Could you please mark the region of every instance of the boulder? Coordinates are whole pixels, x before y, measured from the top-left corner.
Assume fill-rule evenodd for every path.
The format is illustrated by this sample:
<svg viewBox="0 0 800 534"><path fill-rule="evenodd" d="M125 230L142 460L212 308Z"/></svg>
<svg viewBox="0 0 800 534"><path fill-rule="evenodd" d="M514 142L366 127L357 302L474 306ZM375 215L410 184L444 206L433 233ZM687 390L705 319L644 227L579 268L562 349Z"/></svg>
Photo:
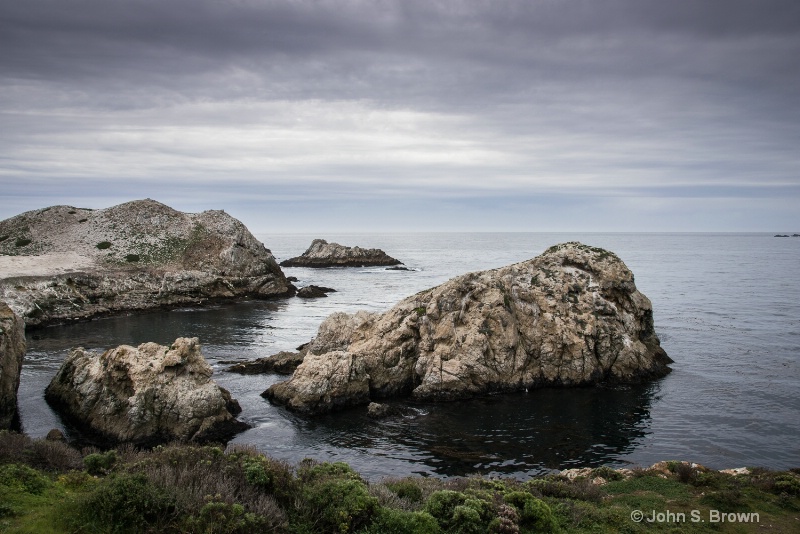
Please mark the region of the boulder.
<svg viewBox="0 0 800 534"><path fill-rule="evenodd" d="M327 297L327 293L332 292L336 292L335 289L313 285L309 285L301 288L298 290L296 296L302 298L320 298Z"/></svg>
<svg viewBox="0 0 800 534"><path fill-rule="evenodd" d="M26 350L26 344L23 321L12 311L6 303L0 301L0 430L10 429L15 418L17 406L17 392L19 387L21 367Z"/></svg>
<svg viewBox="0 0 800 534"><path fill-rule="evenodd" d="M46 389L45 397L49 404L79 427L98 435L104 440L112 443L127 442L148 446L171 441L194 442L227 441L232 435L250 427L234 418L241 410L237 401L211 379L212 369L202 356L198 338L178 338L169 348L150 342L135 347L123 345L100 354L80 348L72 350Z"/></svg>
<svg viewBox="0 0 800 534"><path fill-rule="evenodd" d="M408 396L421 400L455 400L493 392L552 386L587 386L602 383L634 383L667 375L671 362L654 331L651 302L636 289L633 274L614 253L572 241L555 246L536 258L501 268L466 274L405 299L385 313L334 313L322 323L306 357L290 380L273 385L261 395L297 411L314 414L381 399Z"/></svg>
<svg viewBox="0 0 800 534"><path fill-rule="evenodd" d="M0 260L0 296L31 326L41 326L130 311L201 304L208 301L242 298L274 298L291 296L295 289L286 278L270 252L239 221L222 211L207 211L196 214L184 213L147 198L100 210L58 206L28 212L0 222Z"/></svg>
<svg viewBox="0 0 800 534"><path fill-rule="evenodd" d="M357 267L402 265L400 261L389 256L380 249L364 249L357 246L353 247L344 246L336 243L330 243L322 239L314 239L310 246L301 256L282 261L279 266L288 267L313 267L317 268L332 267Z"/></svg>
<svg viewBox="0 0 800 534"><path fill-rule="evenodd" d="M297 367L301 364L305 356L305 351L299 352L283 351L269 357L261 358L251 361L238 363L227 368L226 371L242 374L263 374L267 373L286 374L292 374Z"/></svg>

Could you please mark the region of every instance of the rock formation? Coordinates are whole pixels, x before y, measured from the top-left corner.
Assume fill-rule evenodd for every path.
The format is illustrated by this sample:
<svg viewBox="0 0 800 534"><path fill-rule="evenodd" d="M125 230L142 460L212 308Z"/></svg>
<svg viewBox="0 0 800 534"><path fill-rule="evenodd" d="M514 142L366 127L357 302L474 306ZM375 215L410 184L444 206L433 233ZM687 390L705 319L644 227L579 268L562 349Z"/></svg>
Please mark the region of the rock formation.
<svg viewBox="0 0 800 534"><path fill-rule="evenodd" d="M283 351L268 357L260 358L250 361L235 364L227 368L226 371L242 374L262 374L266 373L287 374L292 374L295 370L302 362L305 356L306 350L298 352Z"/></svg>
<svg viewBox="0 0 800 534"><path fill-rule="evenodd" d="M399 265L403 262L389 256L382 249L364 249L357 246L349 247L334 243L329 243L322 239L314 239L310 246L301 256L282 261L280 265L286 267L314 267L318 268L331 267L355 267Z"/></svg>
<svg viewBox="0 0 800 534"><path fill-rule="evenodd" d="M202 356L198 338L178 338L169 348L155 343L144 343L137 348L123 345L100 354L80 348L72 350L45 391L45 399L67 419L113 443L128 442L148 446L175 440L185 442L227 441L233 434L249 427L234 418L241 410L236 400L232 399L228 391L218 386L211 380L212 370Z"/></svg>
<svg viewBox="0 0 800 534"><path fill-rule="evenodd" d="M327 293L332 292L336 292L336 290L331 288L313 285L309 285L301 288L297 291L297 297L304 298L322 298L327 297Z"/></svg>
<svg viewBox="0 0 800 534"><path fill-rule="evenodd" d="M19 385L21 368L26 349L26 343L24 331L24 323L4 302L0 302L0 430L9 429L16 413L17 403L17 393Z"/></svg>
<svg viewBox="0 0 800 534"><path fill-rule="evenodd" d="M66 206L59 206L28 212L0 222L0 296L31 326L50 324L127 311L196 304L211 300L247 297L264 298L289 296L295 292L270 252L237 220L222 211L207 211L197 214L182 213L148 198L94 211Z"/></svg>
<svg viewBox="0 0 800 534"><path fill-rule="evenodd" d="M320 413L385 398L410 395L421 400L454 400L496 391L509 391L548 386L584 386L607 382L634 383L668 374L670 361L654 332L651 302L635 288L633 274L617 256L605 250L573 242L554 246L534 259L497 269L467 274L405 299L385 313L336 313L328 317L321 325L305 359L290 380L273 385L262 395L299 412Z"/></svg>

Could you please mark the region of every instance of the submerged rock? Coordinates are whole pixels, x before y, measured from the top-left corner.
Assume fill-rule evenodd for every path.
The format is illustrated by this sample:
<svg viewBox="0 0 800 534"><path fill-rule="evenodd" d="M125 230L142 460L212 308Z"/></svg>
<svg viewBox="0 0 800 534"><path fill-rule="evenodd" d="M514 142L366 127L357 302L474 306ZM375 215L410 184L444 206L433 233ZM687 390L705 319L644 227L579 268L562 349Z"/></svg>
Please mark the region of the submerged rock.
<svg viewBox="0 0 800 534"><path fill-rule="evenodd" d="M327 297L327 293L332 292L336 292L336 290L331 288L318 286L314 285L310 285L301 288L298 290L296 296L302 298L320 298Z"/></svg>
<svg viewBox="0 0 800 534"><path fill-rule="evenodd" d="M26 351L26 344L23 321L12 311L6 303L0 301L0 430L11 428L17 408L17 393L20 381L20 374L24 356Z"/></svg>
<svg viewBox="0 0 800 534"><path fill-rule="evenodd" d="M302 363L306 353L305 351L297 352L283 351L274 355L247 362L238 363L227 368L226 371L242 374L262 374L266 373L287 374L291 374Z"/></svg>
<svg viewBox="0 0 800 534"><path fill-rule="evenodd" d="M135 347L123 345L100 354L80 348L72 350L45 391L45 398L54 408L79 426L89 430L112 442L130 442L147 446L171 441L192 442L226 441L236 433L250 427L234 418L241 410L237 401L211 379L212 370L201 354L198 338L179 338L169 347L147 342Z"/></svg>
<svg viewBox="0 0 800 534"><path fill-rule="evenodd" d="M282 261L280 265L286 267L314 267L318 268L331 267L348 267L385 266L402 265L400 261L389 256L382 249L364 249L357 246L353 247L344 246L336 243L330 243L322 239L314 239L310 246L301 256Z"/></svg>
<svg viewBox="0 0 800 534"><path fill-rule="evenodd" d="M241 222L222 211L207 211L196 214L183 213L147 198L100 210L57 206L29 212L0 222L0 236L7 236L0 244L0 295L31 326L52 324L129 311L199 304L207 301L247 297L262 298L286 297L294 294L294 288L285 277L273 256L248 230Z"/></svg>
<svg viewBox="0 0 800 534"><path fill-rule="evenodd" d="M321 413L378 399L409 395L420 400L456 400L495 391L509 391L548 386L584 386L607 382L634 383L668 374L670 360L654 332L651 302L635 288L633 274L614 253L573 242L552 247L539 257L502 268L467 274L405 299L386 313L336 313L328 317L321 325L305 359L290 380L273 385L261 395L302 413Z"/></svg>

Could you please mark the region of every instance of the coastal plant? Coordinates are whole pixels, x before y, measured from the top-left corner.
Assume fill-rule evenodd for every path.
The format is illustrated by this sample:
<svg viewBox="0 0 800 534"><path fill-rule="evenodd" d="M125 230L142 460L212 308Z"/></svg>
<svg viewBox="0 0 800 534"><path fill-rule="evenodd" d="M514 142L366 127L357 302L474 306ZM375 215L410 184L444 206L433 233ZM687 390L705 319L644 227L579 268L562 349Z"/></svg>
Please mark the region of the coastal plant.
<svg viewBox="0 0 800 534"><path fill-rule="evenodd" d="M103 241L98 243L97 243L96 247L100 250L104 250L109 249L112 245L112 243L108 241Z"/></svg>
<svg viewBox="0 0 800 534"><path fill-rule="evenodd" d="M121 473L109 476L98 485L96 489L84 497L78 502L71 520L72 526L79 531L96 531L105 532L109 531L122 534L131 533L166 531L176 519L175 499L165 491L150 483L144 475Z"/></svg>
<svg viewBox="0 0 800 534"><path fill-rule="evenodd" d="M556 528L556 523L552 511L548 505L541 500L536 498L528 492L516 491L508 493L504 496L506 502L517 510L520 526L531 529L535 532L553 532Z"/></svg>
<svg viewBox="0 0 800 534"><path fill-rule="evenodd" d="M410 533L419 534L438 534L442 532L436 519L427 512L413 511L407 511L390 508L383 508L378 511L377 515L371 525L361 531L364 534L406 534Z"/></svg>
<svg viewBox="0 0 800 534"><path fill-rule="evenodd" d="M126 262L133 263L135 263L140 261L140 256L137 254L127 254L125 257Z"/></svg>
<svg viewBox="0 0 800 534"><path fill-rule="evenodd" d="M240 503L230 504L221 500L221 495L207 498L208 502L201 508L197 515L189 516L185 522L183 530L194 533L223 534L248 534L256 532L267 532L273 529L267 518L247 511Z"/></svg>
<svg viewBox="0 0 800 534"><path fill-rule="evenodd" d="M0 487L4 486L35 495L40 495L53 484L49 479L38 471L26 465L13 463L0 466Z"/></svg>
<svg viewBox="0 0 800 534"><path fill-rule="evenodd" d="M479 533L486 532L489 524L495 515L491 504L486 501L475 496L452 490L441 490L432 494L428 499L425 506L425 511L435 518L442 529L447 532L468 533Z"/></svg>
<svg viewBox="0 0 800 534"><path fill-rule="evenodd" d="M22 247L29 245L32 241L31 239L27 238L17 238L15 241L15 247L19 248Z"/></svg>
<svg viewBox="0 0 800 534"><path fill-rule="evenodd" d="M83 463L88 473L92 475L102 475L110 472L117 460L116 452L113 450L104 452L92 453L83 458Z"/></svg>

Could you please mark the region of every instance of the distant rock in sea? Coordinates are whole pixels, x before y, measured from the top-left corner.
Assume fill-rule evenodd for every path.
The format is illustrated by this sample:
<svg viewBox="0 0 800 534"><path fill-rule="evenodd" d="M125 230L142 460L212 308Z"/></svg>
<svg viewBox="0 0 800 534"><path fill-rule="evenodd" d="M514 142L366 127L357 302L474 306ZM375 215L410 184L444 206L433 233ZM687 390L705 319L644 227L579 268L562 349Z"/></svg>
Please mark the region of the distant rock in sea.
<svg viewBox="0 0 800 534"><path fill-rule="evenodd" d="M573 242L552 247L536 258L502 268L467 274L405 299L385 313L334 313L321 324L304 360L290 379L273 385L261 395L302 413L317 414L388 398L409 396L422 400L456 400L492 392L515 391L548 386L584 386L602 383L634 383L667 375L671 362L654 331L651 302L636 289L633 274L613 252Z"/></svg>
<svg viewBox="0 0 800 534"><path fill-rule="evenodd" d="M17 403L17 394L19 386L21 369L26 349L26 342L23 321L4 302L0 302L0 430L10 429L16 413Z"/></svg>
<svg viewBox="0 0 800 534"><path fill-rule="evenodd" d="M327 297L327 293L336 292L336 290L331 288L318 286L314 285L311 285L300 288L297 292L297 297L304 298L320 298Z"/></svg>
<svg viewBox="0 0 800 534"><path fill-rule="evenodd" d="M250 426L234 418L242 410L228 392L211 380L212 370L201 354L198 338L178 338L170 347L147 343L134 347L123 345L100 354L80 348L72 350L45 391L45 398L52 406L69 420L112 443L128 442L148 446L172 441L189 442L223 442Z"/></svg>
<svg viewBox="0 0 800 534"><path fill-rule="evenodd" d="M285 374L292 374L297 367L301 364L307 351L305 349L298 352L283 351L268 357L261 358L251 361L238 363L225 369L225 371L243 374L264 374L268 373Z"/></svg>
<svg viewBox="0 0 800 534"><path fill-rule="evenodd" d="M357 267L402 265L400 261L389 256L382 249L364 249L357 246L353 247L344 246L336 243L329 243L322 239L314 239L310 246L301 256L282 261L280 265L284 267L312 267L316 268L335 267Z"/></svg>
<svg viewBox="0 0 800 534"><path fill-rule="evenodd" d="M241 222L222 211L207 211L196 214L183 213L146 198L97 211L61 205L28 212L0 222L0 296L31 326L51 324L128 311L199 304L211 300L251 297L270 298L292 296L295 289L286 278L272 255Z"/></svg>

